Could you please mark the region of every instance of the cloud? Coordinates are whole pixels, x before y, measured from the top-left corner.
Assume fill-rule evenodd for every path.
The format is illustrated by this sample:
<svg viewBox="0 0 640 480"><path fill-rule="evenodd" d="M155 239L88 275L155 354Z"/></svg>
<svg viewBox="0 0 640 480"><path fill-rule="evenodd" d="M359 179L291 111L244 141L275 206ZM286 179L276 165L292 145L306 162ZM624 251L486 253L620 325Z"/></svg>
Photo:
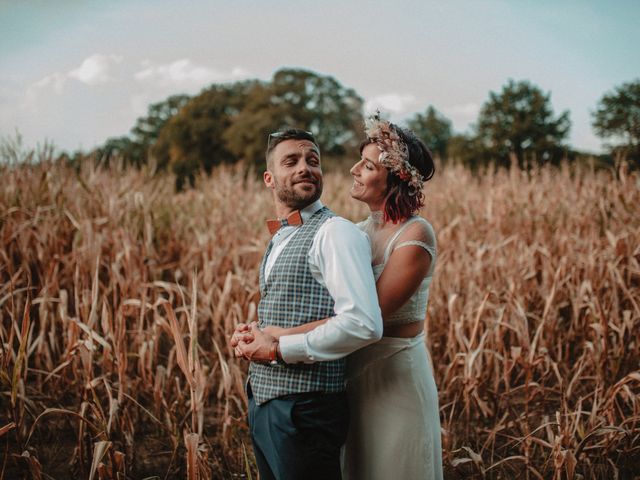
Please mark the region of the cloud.
<svg viewBox="0 0 640 480"><path fill-rule="evenodd" d="M134 74L134 78L141 83L153 85L157 87L170 87L179 88L201 87L216 82L235 80L249 76L249 72L241 67L236 67L229 72L222 72L206 66L196 64L188 58L183 58L167 64L154 65L148 61L143 62L143 69Z"/></svg>
<svg viewBox="0 0 640 480"><path fill-rule="evenodd" d="M58 94L62 93L65 84L67 79L66 75L59 72L54 73L46 76L31 85L32 90L51 88L55 91L54 92Z"/></svg>
<svg viewBox="0 0 640 480"><path fill-rule="evenodd" d="M161 101L174 94L194 95L210 84L251 78L250 72L238 65L220 68L188 58L170 59L166 62L138 61L108 52L102 52L84 56L70 66L47 71L40 77L27 81L22 77L12 80L6 72L0 72L0 131L10 131L18 124L26 135L46 135L59 141L66 137L65 148L77 148L80 143L91 146L109 136L121 135L133 125L138 117L147 114L149 104ZM64 125L62 119L74 117L72 112L86 121Z"/></svg>
<svg viewBox="0 0 640 480"><path fill-rule="evenodd" d="M416 101L415 95L408 94L391 93L387 94L381 95L368 99L365 103L365 113L372 113L376 110L379 109L384 112L390 112L397 115L407 112L410 105Z"/></svg>
<svg viewBox="0 0 640 480"><path fill-rule="evenodd" d="M241 67L234 67L231 72L231 76L235 79L247 78L247 77L251 76L251 73L247 70Z"/></svg>
<svg viewBox="0 0 640 480"><path fill-rule="evenodd" d="M75 79L90 86L106 83L115 79L110 74L113 65L123 62L123 57L116 55L94 54L85 59L79 67L68 72L67 77Z"/></svg>
<svg viewBox="0 0 640 480"><path fill-rule="evenodd" d="M116 80L113 76L113 66L122 62L124 57L112 54L106 55L96 53L84 59L79 67L70 70L65 72L54 72L34 82L27 87L22 107L31 110L35 110L39 95L42 93L46 93L50 91L58 95L62 94L69 80L74 80L90 86L93 86L110 82Z"/></svg>
<svg viewBox="0 0 640 480"><path fill-rule="evenodd" d="M130 96L129 101L131 114L138 117L146 113L149 104L159 101L173 94L179 93L194 94L213 83L218 83L243 79L250 77L251 73L238 65L229 71L223 71L204 65L197 64L187 57L169 63L155 64L149 60L144 60L141 65L142 69L132 75L138 84Z"/></svg>
<svg viewBox="0 0 640 480"><path fill-rule="evenodd" d="M42 93L52 91L57 95L61 95L63 91L68 78L66 74L58 72L54 72L29 85L26 89L23 100L20 105L20 108L35 114L37 110L38 99Z"/></svg>

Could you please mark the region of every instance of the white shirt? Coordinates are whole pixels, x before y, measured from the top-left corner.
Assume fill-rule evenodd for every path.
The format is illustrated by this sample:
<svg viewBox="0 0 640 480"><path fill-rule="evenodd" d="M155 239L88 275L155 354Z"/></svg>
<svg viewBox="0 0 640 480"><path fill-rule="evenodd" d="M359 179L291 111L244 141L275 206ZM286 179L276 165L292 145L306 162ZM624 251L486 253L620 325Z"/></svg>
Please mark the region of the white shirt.
<svg viewBox="0 0 640 480"><path fill-rule="evenodd" d="M308 254L309 267L314 278L329 291L335 303L334 308L336 315L328 319L326 323L305 334L288 335L280 337L280 349L283 360L287 363L327 361L341 358L381 338L383 327L371 262L371 248L367 235L356 226L342 217L331 217L318 228ZM264 274L267 279L278 256L298 230L297 226L281 227L273 238L273 246L265 264ZM301 210L303 222L307 220L324 205L319 200Z"/></svg>

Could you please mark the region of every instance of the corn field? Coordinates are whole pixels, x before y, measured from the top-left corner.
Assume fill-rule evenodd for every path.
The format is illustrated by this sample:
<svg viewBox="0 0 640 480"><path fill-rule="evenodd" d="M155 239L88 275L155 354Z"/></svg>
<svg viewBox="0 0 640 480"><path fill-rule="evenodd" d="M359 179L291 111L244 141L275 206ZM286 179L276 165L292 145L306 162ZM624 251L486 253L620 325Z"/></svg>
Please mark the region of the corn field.
<svg viewBox="0 0 640 480"><path fill-rule="evenodd" d="M235 359L226 342L237 323L256 319L259 262L269 238L263 220L273 215L271 199L258 176L237 166L219 168L210 176L199 176L196 189L175 194L172 177L119 168L87 166L77 171L61 164L48 162L0 167L0 478L190 478L257 478L246 424L245 361ZM640 474L640 177L621 164L616 169L598 170L586 165L474 172L455 165L441 167L426 188L427 204L422 213L437 231L439 253L425 326L439 391L445 474L447 478L521 478L532 479L631 478ZM366 217L366 208L348 197L350 178L345 171L325 174L324 204L353 221Z"/></svg>

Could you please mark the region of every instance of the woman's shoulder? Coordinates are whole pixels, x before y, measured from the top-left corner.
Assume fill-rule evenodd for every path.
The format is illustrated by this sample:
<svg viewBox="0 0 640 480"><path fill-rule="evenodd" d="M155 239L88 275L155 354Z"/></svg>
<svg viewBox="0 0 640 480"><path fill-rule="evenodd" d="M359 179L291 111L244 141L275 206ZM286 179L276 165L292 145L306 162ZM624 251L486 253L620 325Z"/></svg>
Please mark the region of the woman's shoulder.
<svg viewBox="0 0 640 480"><path fill-rule="evenodd" d="M415 215L406 220L406 223L400 228L402 229L395 240L395 246L399 246L402 244L418 244L429 248L429 250L434 252L436 248L436 237L435 232L430 222L421 216Z"/></svg>
<svg viewBox="0 0 640 480"><path fill-rule="evenodd" d="M424 217L420 215L416 214L409 219L426 227L432 230L433 230L433 227L431 223Z"/></svg>
<svg viewBox="0 0 640 480"><path fill-rule="evenodd" d="M432 225L428 220L423 217L418 215L414 215L407 220L408 225L405 228L403 233L414 234L418 234L422 236L427 236L431 238L435 238L435 231Z"/></svg>

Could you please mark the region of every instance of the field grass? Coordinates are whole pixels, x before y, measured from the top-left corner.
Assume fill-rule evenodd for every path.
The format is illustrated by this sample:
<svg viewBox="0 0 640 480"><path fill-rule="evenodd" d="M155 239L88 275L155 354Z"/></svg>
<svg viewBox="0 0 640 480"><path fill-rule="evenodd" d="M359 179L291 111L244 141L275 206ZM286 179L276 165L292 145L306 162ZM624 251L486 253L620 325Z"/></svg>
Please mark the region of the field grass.
<svg viewBox="0 0 640 480"><path fill-rule="evenodd" d="M199 177L196 189L176 195L171 177L121 169L84 167L79 173L60 164L45 163L21 166L0 166L0 476L7 478L91 478L197 478L241 478L255 475L245 420L246 402L243 392L247 364L233 358L226 341L237 322L256 319L258 266L269 235L262 221L272 214L270 198L255 174L230 167L217 169L211 177ZM427 317L427 342L433 359L440 400L446 478L630 478L640 473L640 179L622 167L597 171L587 166L473 173L459 166L442 167L427 187L428 204L422 213L437 229L439 253ZM367 215L364 207L348 198L347 174L326 174L324 202L346 217L357 221Z"/></svg>

